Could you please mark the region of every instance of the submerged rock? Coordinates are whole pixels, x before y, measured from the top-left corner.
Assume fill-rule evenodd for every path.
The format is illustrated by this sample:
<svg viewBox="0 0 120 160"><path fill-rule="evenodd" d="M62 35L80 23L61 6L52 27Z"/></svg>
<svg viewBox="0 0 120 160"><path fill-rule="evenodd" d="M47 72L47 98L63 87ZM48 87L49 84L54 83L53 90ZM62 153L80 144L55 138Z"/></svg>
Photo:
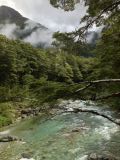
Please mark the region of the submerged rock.
<svg viewBox="0 0 120 160"><path fill-rule="evenodd" d="M35 160L31 157L33 157L33 152L28 152L26 153L22 153L21 156L22 158L19 160Z"/></svg>
<svg viewBox="0 0 120 160"><path fill-rule="evenodd" d="M88 156L87 160L118 160L116 157L110 154L102 154L92 153Z"/></svg>
<svg viewBox="0 0 120 160"><path fill-rule="evenodd" d="M27 153L22 153L21 157L22 155L22 158L30 159L31 158L31 154Z"/></svg>
<svg viewBox="0 0 120 160"><path fill-rule="evenodd" d="M88 130L90 128L84 127L80 127L78 128L71 129L73 130L70 132L74 132L72 133L76 132L74 133L81 132Z"/></svg>
<svg viewBox="0 0 120 160"><path fill-rule="evenodd" d="M82 130L80 128L76 128L71 131L73 132L80 132Z"/></svg>
<svg viewBox="0 0 120 160"><path fill-rule="evenodd" d="M22 158L19 160L36 160L32 158L29 158L31 159L26 158Z"/></svg>

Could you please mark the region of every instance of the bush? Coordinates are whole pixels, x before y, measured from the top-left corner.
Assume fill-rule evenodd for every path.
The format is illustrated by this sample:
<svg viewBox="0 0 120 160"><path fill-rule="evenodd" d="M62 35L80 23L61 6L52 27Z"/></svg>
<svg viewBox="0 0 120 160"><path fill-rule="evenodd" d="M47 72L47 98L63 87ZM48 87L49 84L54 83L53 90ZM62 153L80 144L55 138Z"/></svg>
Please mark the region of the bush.
<svg viewBox="0 0 120 160"><path fill-rule="evenodd" d="M13 104L7 103L0 103L0 127L11 124L14 118L14 111L12 105Z"/></svg>

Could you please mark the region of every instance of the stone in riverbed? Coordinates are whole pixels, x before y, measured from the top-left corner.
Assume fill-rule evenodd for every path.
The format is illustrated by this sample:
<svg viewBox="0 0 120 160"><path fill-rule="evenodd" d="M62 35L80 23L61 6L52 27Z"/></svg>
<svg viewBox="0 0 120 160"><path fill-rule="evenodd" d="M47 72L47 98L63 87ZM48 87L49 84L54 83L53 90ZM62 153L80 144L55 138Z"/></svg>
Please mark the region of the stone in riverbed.
<svg viewBox="0 0 120 160"><path fill-rule="evenodd" d="M74 133L79 132L82 130L80 128L76 128L72 130L72 132L76 132Z"/></svg>
<svg viewBox="0 0 120 160"><path fill-rule="evenodd" d="M92 153L88 156L87 160L118 160L116 157L110 154L102 154Z"/></svg>
<svg viewBox="0 0 120 160"><path fill-rule="evenodd" d="M16 138L18 137L7 135L9 136L6 136L0 137L0 142L8 142L17 141L21 141L23 140Z"/></svg>
<svg viewBox="0 0 120 160"><path fill-rule="evenodd" d="M115 122L119 124L120 124L120 119L116 119Z"/></svg>
<svg viewBox="0 0 120 160"><path fill-rule="evenodd" d="M25 158L30 159L31 157L32 156L28 153L23 153L21 154L22 158Z"/></svg>
<svg viewBox="0 0 120 160"><path fill-rule="evenodd" d="M26 158L22 158L19 160L36 160L32 158L29 158L31 159Z"/></svg>
<svg viewBox="0 0 120 160"><path fill-rule="evenodd" d="M33 153L31 152L27 152L29 153L23 153L21 154L22 158L21 160L28 160L26 159L30 160L34 160L32 157Z"/></svg>
<svg viewBox="0 0 120 160"><path fill-rule="evenodd" d="M23 119L30 116L30 117L33 116L38 116L40 112L40 109L38 108L29 108L21 110L21 116Z"/></svg>

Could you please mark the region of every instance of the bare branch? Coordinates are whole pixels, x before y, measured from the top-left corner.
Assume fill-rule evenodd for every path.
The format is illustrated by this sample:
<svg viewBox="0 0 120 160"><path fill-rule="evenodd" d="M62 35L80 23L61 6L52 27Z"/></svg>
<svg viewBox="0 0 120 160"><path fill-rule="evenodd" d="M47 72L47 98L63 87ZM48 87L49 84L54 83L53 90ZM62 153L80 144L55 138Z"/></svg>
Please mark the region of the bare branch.
<svg viewBox="0 0 120 160"><path fill-rule="evenodd" d="M93 84L98 83L113 83L111 82L115 83L114 82L120 83L120 79L100 79L102 80L98 80L88 81L82 81L78 83L71 84L68 86L72 86L81 84L90 83L95 83Z"/></svg>
<svg viewBox="0 0 120 160"><path fill-rule="evenodd" d="M97 83L101 83L108 82L106 83L116 82L120 82L120 79L101 79L103 80L98 80L92 81L88 82L90 81L87 82L86 80L86 83L95 83L93 84Z"/></svg>
<svg viewBox="0 0 120 160"><path fill-rule="evenodd" d="M74 92L77 93L83 91L89 88L89 87L91 87L92 85L94 85L94 84L99 84L99 83L120 83L120 79L103 79L103 80L95 80L95 81L84 81L84 82L80 82L76 84L75 85L78 85L78 84L89 83L85 87L78 89L77 91ZM74 85L74 84L73 85Z"/></svg>
<svg viewBox="0 0 120 160"><path fill-rule="evenodd" d="M84 87L79 89L76 91L75 92L75 93L83 91L90 87L92 84L90 83Z"/></svg>

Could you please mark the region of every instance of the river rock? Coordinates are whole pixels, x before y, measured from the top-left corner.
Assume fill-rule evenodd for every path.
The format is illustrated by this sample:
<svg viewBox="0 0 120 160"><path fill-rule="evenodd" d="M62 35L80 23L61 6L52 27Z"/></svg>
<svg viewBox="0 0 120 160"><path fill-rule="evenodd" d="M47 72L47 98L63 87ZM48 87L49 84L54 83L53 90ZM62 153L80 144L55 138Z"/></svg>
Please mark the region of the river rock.
<svg viewBox="0 0 120 160"><path fill-rule="evenodd" d="M82 130L80 128L76 128L72 130L73 133L76 132L74 133L79 132Z"/></svg>
<svg viewBox="0 0 120 160"><path fill-rule="evenodd" d="M31 159L31 154L29 153L23 153L21 154L22 158Z"/></svg>
<svg viewBox="0 0 120 160"><path fill-rule="evenodd" d="M29 108L21 110L21 117L24 118L28 117L29 116L38 116L40 111L40 109L38 108Z"/></svg>
<svg viewBox="0 0 120 160"><path fill-rule="evenodd" d="M87 160L118 160L116 157L110 154L102 154L92 153L88 156Z"/></svg>
<svg viewBox="0 0 120 160"><path fill-rule="evenodd" d="M120 125L120 119L117 119L115 120L117 124L118 122Z"/></svg>
<svg viewBox="0 0 120 160"><path fill-rule="evenodd" d="M8 136L10 135L6 136L0 137L0 142L8 142L17 141L21 141L21 139L18 139L18 138L14 136Z"/></svg>
<svg viewBox="0 0 120 160"><path fill-rule="evenodd" d="M26 158L22 158L19 160L36 160L32 158L29 158L31 159Z"/></svg>

